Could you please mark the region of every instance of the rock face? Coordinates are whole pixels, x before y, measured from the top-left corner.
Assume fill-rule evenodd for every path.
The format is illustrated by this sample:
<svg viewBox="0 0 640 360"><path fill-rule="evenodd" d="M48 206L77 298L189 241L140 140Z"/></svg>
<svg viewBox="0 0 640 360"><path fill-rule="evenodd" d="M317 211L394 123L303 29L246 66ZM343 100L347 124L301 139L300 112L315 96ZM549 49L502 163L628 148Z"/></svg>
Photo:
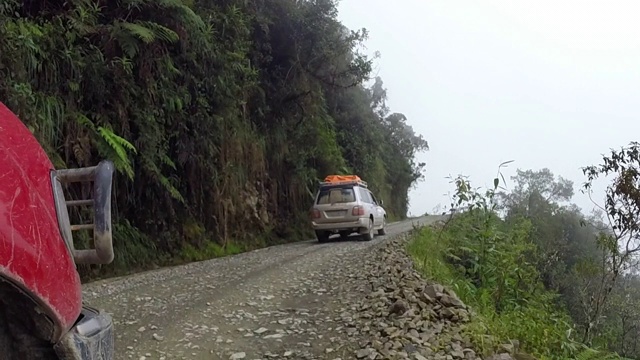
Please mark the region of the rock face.
<svg viewBox="0 0 640 360"><path fill-rule="evenodd" d="M371 290L359 303L356 321L364 340L354 356L359 359L445 359L450 360L461 359L468 360L479 359L468 340L461 332L461 325L469 321L471 315L465 304L458 298L454 292L438 284L430 284L414 269L412 261L405 251L404 246L408 239L407 235L401 235L382 244L367 261L363 273L367 274Z"/></svg>

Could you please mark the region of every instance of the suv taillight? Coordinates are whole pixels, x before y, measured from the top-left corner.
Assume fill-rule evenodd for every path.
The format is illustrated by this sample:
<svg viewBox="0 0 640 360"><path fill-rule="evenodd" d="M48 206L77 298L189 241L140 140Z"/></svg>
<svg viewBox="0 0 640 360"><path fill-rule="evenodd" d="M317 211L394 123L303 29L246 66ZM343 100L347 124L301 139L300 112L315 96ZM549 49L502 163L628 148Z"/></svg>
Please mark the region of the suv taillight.
<svg viewBox="0 0 640 360"><path fill-rule="evenodd" d="M365 211L363 206L361 206L357 205L359 206L354 206L352 210L352 215L355 216L361 216L365 215Z"/></svg>
<svg viewBox="0 0 640 360"><path fill-rule="evenodd" d="M311 215L312 219L319 219L321 216L320 211L316 209L312 209L311 211Z"/></svg>

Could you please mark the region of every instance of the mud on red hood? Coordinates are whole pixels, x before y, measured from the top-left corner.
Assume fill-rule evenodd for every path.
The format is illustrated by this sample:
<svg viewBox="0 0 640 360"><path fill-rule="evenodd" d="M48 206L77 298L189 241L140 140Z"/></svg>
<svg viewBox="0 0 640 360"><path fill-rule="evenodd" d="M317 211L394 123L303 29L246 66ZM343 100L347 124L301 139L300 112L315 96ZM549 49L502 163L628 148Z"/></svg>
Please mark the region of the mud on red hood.
<svg viewBox="0 0 640 360"><path fill-rule="evenodd" d="M82 305L80 279L69 251L60 233L56 212L51 181L51 172L54 168L43 149L32 134L24 125L5 105L0 102L0 276L20 287L23 291L34 298L55 325L55 331L51 340L55 341L74 324L80 313Z"/></svg>

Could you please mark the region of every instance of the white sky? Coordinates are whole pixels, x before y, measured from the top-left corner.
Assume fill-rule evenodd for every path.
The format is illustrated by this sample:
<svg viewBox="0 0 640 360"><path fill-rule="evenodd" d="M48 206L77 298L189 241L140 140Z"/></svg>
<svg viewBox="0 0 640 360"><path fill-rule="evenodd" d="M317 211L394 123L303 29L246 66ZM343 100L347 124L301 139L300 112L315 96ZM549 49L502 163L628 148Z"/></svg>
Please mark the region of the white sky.
<svg viewBox="0 0 640 360"><path fill-rule="evenodd" d="M574 180L576 191L575 202L588 212L593 207L586 196L579 193L578 188L585 180L580 167L600 162L602 153L638 139L640 132L640 23L640 1L597 1L421 0L341 0L339 7L341 22L351 29L366 28L371 36L366 45L369 52L380 51L382 56L377 61L377 75L381 76L388 91L388 104L392 111L404 113L415 130L428 140L432 150L420 155L419 160L427 162L426 179L412 192L410 213L415 215L430 211L438 204L449 205L446 193L452 190L446 175L469 174L473 185L490 185L500 162L515 160L503 173L507 179L518 169L550 168L553 173ZM605 184L602 183L596 196L602 198Z"/></svg>

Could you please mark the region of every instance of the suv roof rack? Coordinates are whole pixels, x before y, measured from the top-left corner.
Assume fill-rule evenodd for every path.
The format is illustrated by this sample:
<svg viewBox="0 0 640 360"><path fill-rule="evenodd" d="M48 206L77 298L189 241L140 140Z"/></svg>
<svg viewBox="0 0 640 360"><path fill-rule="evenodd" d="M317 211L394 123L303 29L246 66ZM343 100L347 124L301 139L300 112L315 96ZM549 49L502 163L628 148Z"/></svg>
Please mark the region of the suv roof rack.
<svg viewBox="0 0 640 360"><path fill-rule="evenodd" d="M365 188L369 188L367 182L363 181L359 176L355 175L330 175L325 178L323 182L320 182L320 186L343 185L347 185L351 184L360 186Z"/></svg>

